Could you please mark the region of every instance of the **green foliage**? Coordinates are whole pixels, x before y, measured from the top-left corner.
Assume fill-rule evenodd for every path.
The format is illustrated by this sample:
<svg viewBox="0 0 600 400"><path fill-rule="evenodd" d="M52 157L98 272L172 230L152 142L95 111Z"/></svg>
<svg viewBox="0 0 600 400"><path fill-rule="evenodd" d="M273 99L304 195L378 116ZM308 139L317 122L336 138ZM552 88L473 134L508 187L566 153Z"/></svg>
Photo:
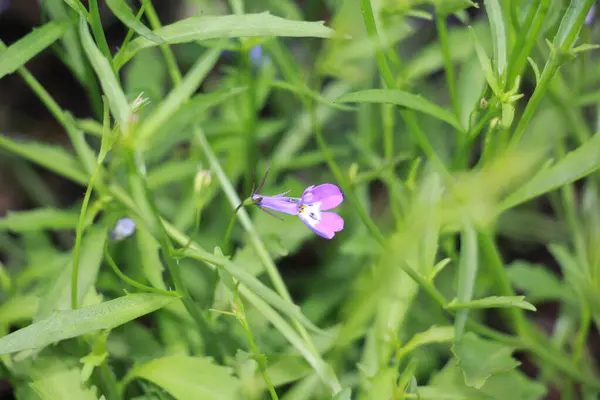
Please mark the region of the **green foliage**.
<svg viewBox="0 0 600 400"><path fill-rule="evenodd" d="M335 399L540 400L552 385L566 400L577 398L576 389L595 399L600 392L592 331L600 325L600 209L598 173L600 158L599 114L597 27L584 23L594 0L449 1L293 0L184 1L165 16L159 2L108 0L104 9L98 0L45 0L40 27L7 45L0 41L0 79L22 79L59 125L44 132L45 143L9 126L0 133L0 184L26 200L0 217L0 377L14 388L17 399ZM344 228L329 241L318 236L295 215L269 215L259 209L261 195L300 198L307 187L329 182L342 188L344 201L332 211L344 218ZM48 89L26 68L43 53L57 55L86 93L67 103L64 96L80 96L59 77ZM23 110L11 102L6 111L18 129L28 129L21 117L38 118L37 109ZM112 232L126 217L136 224L134 232ZM525 375L520 363L539 369L536 382ZM537 325L551 323L550 334ZM77 101L77 110L64 109Z"/></svg>

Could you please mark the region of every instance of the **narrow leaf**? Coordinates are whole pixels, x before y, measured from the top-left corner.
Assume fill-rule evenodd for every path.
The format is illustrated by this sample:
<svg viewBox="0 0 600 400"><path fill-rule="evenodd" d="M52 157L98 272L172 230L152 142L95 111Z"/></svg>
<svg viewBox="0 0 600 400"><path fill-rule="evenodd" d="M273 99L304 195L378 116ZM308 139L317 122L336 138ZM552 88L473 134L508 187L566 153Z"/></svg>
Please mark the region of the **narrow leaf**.
<svg viewBox="0 0 600 400"><path fill-rule="evenodd" d="M47 145L30 141L27 142L15 140L0 134L0 148L4 149L48 169L61 176L83 185L87 184L87 177L80 164L74 156L61 147Z"/></svg>
<svg viewBox="0 0 600 400"><path fill-rule="evenodd" d="M331 29L324 26L322 22L311 22L290 20L271 15L267 12L262 13L250 14L194 17L182 20L155 30L154 33L164 39L166 43L172 44L193 42L203 40L225 38L252 37L315 37L328 38L333 37L335 32ZM124 52L122 60L123 65L129 60L141 49L158 45L142 36L131 42Z"/></svg>
<svg viewBox="0 0 600 400"><path fill-rule="evenodd" d="M169 94L161 104L156 108L152 114L138 130L138 138L141 144L147 143L155 132L159 128L174 115L177 110L192 96L217 61L221 51L221 47L217 47L208 51L203 57L199 58L186 75L181 83L173 90Z"/></svg>
<svg viewBox="0 0 600 400"><path fill-rule="evenodd" d="M103 91L107 97L113 115L120 125L122 132L127 132L130 118L130 107L118 80L108 60L105 58L97 47L89 31L85 18L80 15L79 24L79 31L83 48L101 84Z"/></svg>
<svg viewBox="0 0 600 400"><path fill-rule="evenodd" d="M458 282L457 299L461 302L467 302L472 299L474 291L475 280L478 268L478 259L477 236L476 232L470 223L465 223L463 227L463 231L461 235L461 251L458 275ZM455 320L455 334L456 340L460 340L468 317L469 309L462 309L457 312Z"/></svg>
<svg viewBox="0 0 600 400"><path fill-rule="evenodd" d="M156 43L164 43L164 41L161 37L154 33L147 27L137 19L133 12L124 0L107 0L106 2L109 7L116 17L128 27L140 35L149 40Z"/></svg>
<svg viewBox="0 0 600 400"><path fill-rule="evenodd" d="M429 115L449 124L458 130L464 131L458 119L452 112L441 107L426 99L421 96L400 90L378 89L371 89L347 94L340 97L335 101L342 102L377 103L382 103L393 104L415 110Z"/></svg>
<svg viewBox="0 0 600 400"><path fill-rule="evenodd" d="M477 56L479 60L487 82L490 87L496 96L500 96L501 92L499 84L495 74L494 74L490 60L488 56L480 42L473 28L469 26L469 30L471 34L472 41L473 41Z"/></svg>
<svg viewBox="0 0 600 400"><path fill-rule="evenodd" d="M228 400L237 398L241 383L238 379L233 376L231 368L216 365L208 358L181 356L171 356L156 359L135 368L132 376L146 379L163 388L176 399L185 399Z"/></svg>
<svg viewBox="0 0 600 400"><path fill-rule="evenodd" d="M504 200L501 205L501 209L505 210L556 189L562 186L575 181L596 171L600 166L600 134L596 134L588 141L569 153L562 159L554 165L540 172L528 182L515 191Z"/></svg>
<svg viewBox="0 0 600 400"><path fill-rule="evenodd" d="M0 338L0 354L7 354L29 349L37 349L59 341L103 329L111 329L163 307L173 301L174 297L155 294L134 294L125 296L95 305L74 310L59 312L22 329Z"/></svg>
<svg viewBox="0 0 600 400"><path fill-rule="evenodd" d="M467 309L490 308L506 308L515 307L525 309L525 310L536 311L536 307L524 300L525 296L492 296L484 298L465 302L458 302L455 298L445 307L448 309Z"/></svg>
<svg viewBox="0 0 600 400"><path fill-rule="evenodd" d="M21 211L9 211L5 218L0 218L0 229L6 229L17 232L24 232L44 230L48 229L55 230L72 229L77 225L78 214L73 212L51 208L38 208L33 210Z"/></svg>
<svg viewBox="0 0 600 400"><path fill-rule="evenodd" d="M497 76L500 77L503 75L506 65L507 46L506 45L506 32L501 8L498 0L484 0L486 12L490 23L490 27L492 31L492 36L494 55L494 61L496 68Z"/></svg>
<svg viewBox="0 0 600 400"><path fill-rule="evenodd" d="M0 52L0 78L6 75L14 72L21 67L32 58L52 44L63 35L68 25L68 21L52 21L39 28L34 29L33 31L10 46L5 50Z"/></svg>

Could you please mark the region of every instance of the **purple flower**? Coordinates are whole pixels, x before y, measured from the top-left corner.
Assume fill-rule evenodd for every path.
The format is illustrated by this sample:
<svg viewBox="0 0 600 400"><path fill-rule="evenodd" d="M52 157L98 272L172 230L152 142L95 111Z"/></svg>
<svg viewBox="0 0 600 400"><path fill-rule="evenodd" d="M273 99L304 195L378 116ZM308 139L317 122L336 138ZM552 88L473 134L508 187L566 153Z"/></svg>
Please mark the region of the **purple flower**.
<svg viewBox="0 0 600 400"><path fill-rule="evenodd" d="M316 186L310 186L305 189L301 198L294 198L286 196L289 191L275 196L264 196L256 194L252 194L252 200L256 201L258 206L264 209L268 209L282 213L292 215L298 215L301 220L312 230L321 237L328 239L332 239L336 233L344 229L344 220L335 212L323 212L336 207L343 202L343 196L340 190L336 185L330 184L323 184Z"/></svg>
<svg viewBox="0 0 600 400"><path fill-rule="evenodd" d="M129 218L123 218L118 220L114 228L110 233L110 239L118 241L126 238L130 236L135 232L136 226L135 222Z"/></svg>
<svg viewBox="0 0 600 400"><path fill-rule="evenodd" d="M595 11L596 7L596 3L594 3L590 9L585 19L585 24L587 25L591 25L594 19Z"/></svg>

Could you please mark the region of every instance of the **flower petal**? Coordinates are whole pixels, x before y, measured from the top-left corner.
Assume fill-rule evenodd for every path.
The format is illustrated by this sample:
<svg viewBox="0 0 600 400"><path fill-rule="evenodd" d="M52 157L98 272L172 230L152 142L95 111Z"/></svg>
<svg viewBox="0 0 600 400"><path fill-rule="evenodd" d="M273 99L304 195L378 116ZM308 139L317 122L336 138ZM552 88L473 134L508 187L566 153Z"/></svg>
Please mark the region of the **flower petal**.
<svg viewBox="0 0 600 400"><path fill-rule="evenodd" d="M298 204L300 203L300 199L297 198L285 197L282 194L274 196L263 196L256 194L252 195L252 200L261 200L256 204L260 207L266 208L282 213L290 215L296 215L298 212Z"/></svg>
<svg viewBox="0 0 600 400"><path fill-rule="evenodd" d="M299 214L300 219L314 232L320 236L327 239L332 239L335 235L336 232L343 230L344 226L344 221L342 217L335 213L331 212L324 212L320 214L320 221L316 221L312 219L307 215L303 213Z"/></svg>
<svg viewBox="0 0 600 400"><path fill-rule="evenodd" d="M328 210L336 207L343 202L343 195L340 189L336 185L327 183L316 186L310 186L303 191L302 202L309 204L319 202L321 203L320 210Z"/></svg>

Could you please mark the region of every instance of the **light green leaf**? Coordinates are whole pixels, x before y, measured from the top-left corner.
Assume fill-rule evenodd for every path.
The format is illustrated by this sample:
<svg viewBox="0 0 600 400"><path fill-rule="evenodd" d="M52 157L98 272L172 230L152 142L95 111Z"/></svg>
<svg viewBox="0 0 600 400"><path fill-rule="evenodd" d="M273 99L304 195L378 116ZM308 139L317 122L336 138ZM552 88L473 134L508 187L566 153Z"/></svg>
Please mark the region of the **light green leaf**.
<svg viewBox="0 0 600 400"><path fill-rule="evenodd" d="M426 99L421 96L400 90L380 89L371 89L347 94L340 97L335 101L342 102L377 103L382 103L393 104L412 109L429 115L447 123L462 132L463 128L457 118L452 112L441 107Z"/></svg>
<svg viewBox="0 0 600 400"><path fill-rule="evenodd" d="M472 40L485 77L488 84L496 96L501 96L501 91L500 86L492 68L492 65L488 56L480 42L473 28L469 26L469 32L470 30Z"/></svg>
<svg viewBox="0 0 600 400"><path fill-rule="evenodd" d="M332 398L332 400L351 400L352 393L351 389L347 388L341 391Z"/></svg>
<svg viewBox="0 0 600 400"><path fill-rule="evenodd" d="M399 359L403 355L407 354L422 346L433 343L443 343L452 341L455 337L454 332L454 328L450 326L432 326L432 327L422 332L416 334L404 345L401 348L398 355Z"/></svg>
<svg viewBox="0 0 600 400"><path fill-rule="evenodd" d="M191 398L195 399L218 400L229 400L237 398L240 387L240 381L231 374L232 369L214 364L210 358L182 356L170 356L156 359L135 368L132 372L131 378L138 377L148 380L163 388L177 399L187 400Z"/></svg>
<svg viewBox="0 0 600 400"><path fill-rule="evenodd" d="M4 135L0 134L0 147L10 152L18 155L26 159L50 170L61 176L83 185L87 184L87 178L85 173L83 172L81 164L69 153L61 147L42 144L30 141L26 142L14 140Z"/></svg>
<svg viewBox="0 0 600 400"><path fill-rule="evenodd" d="M158 43L164 43L164 40L159 36L154 33L141 22L137 18L124 0L107 0L106 2L109 7L115 16L128 27L140 35L151 41Z"/></svg>
<svg viewBox="0 0 600 400"><path fill-rule="evenodd" d="M52 21L39 28L34 29L33 31L10 46L5 50L0 52L0 79L6 75L14 72L25 64L32 58L52 44L63 35L68 25L68 21Z"/></svg>
<svg viewBox="0 0 600 400"><path fill-rule="evenodd" d="M520 362L516 361L511 355L514 349L500 343L479 338L478 336L470 332L463 335L452 347L452 351L458 359L458 366L463 372L466 385L474 388L479 389L485 384L487 379L493 375L507 372L519 366Z"/></svg>
<svg viewBox="0 0 600 400"><path fill-rule="evenodd" d="M97 47L89 31L85 18L80 15L79 24L79 32L84 50L101 84L103 91L108 99L109 105L115 120L119 123L122 132L126 132L129 125L130 117L130 107L124 94L120 84L108 60L105 58Z"/></svg>
<svg viewBox="0 0 600 400"><path fill-rule="evenodd" d="M492 37L494 53L494 61L496 68L497 76L500 77L503 75L506 65L507 50L506 45L506 32L501 8L498 0L484 0L484 4L492 32Z"/></svg>
<svg viewBox="0 0 600 400"><path fill-rule="evenodd" d="M333 37L335 32L331 29L324 26L322 22L295 21L282 18L263 12L265 13L233 15L194 17L182 20L155 30L154 33L161 37L169 44L182 43L211 39L247 37L268 37L272 36L287 37L315 37L328 38ZM140 50L158 44L143 37L140 37L131 42L123 54L122 63L126 63L136 53Z"/></svg>
<svg viewBox="0 0 600 400"><path fill-rule="evenodd" d="M84 297L95 283L103 256L103 251L105 242L108 236L108 227L104 226L97 226L89 229L85 234L82 241L81 254L78 279L78 305L83 302ZM56 310L67 310L71 309L71 282L72 258L65 266L55 280L49 284L44 294L39 308L36 315L36 321L48 317Z"/></svg>
<svg viewBox="0 0 600 400"><path fill-rule="evenodd" d="M477 234L471 223L465 222L461 236L461 250L459 263L458 278L457 299L461 302L466 302L471 301L474 292L475 280L477 275L478 265L478 255ZM460 340L468 317L469 309L465 309L457 311L454 325L455 329L455 336L457 340Z"/></svg>
<svg viewBox="0 0 600 400"><path fill-rule="evenodd" d="M208 51L203 57L199 58L186 75L181 83L174 89L169 94L161 104L154 110L152 114L139 128L137 132L139 142L142 144L149 144L153 134L169 119L173 116L176 112L194 93L217 61L221 51L221 47L217 47Z"/></svg>
<svg viewBox="0 0 600 400"><path fill-rule="evenodd" d="M525 296L491 296L485 298L463 302L459 302L455 298L447 304L445 308L454 310L465 309L492 308L507 308L514 307L532 311L536 311L536 307L524 300Z"/></svg>
<svg viewBox="0 0 600 400"><path fill-rule="evenodd" d="M46 374L28 384L29 388L37 395L36 400L45 400L68 399L66 398L81 400L98 400L95 388L86 388L81 384L80 373L79 369L62 369L57 371L51 369L46 371ZM32 399L34 397L26 397Z"/></svg>
<svg viewBox="0 0 600 400"><path fill-rule="evenodd" d="M542 265L531 264L524 261L515 261L506 268L507 275L512 284L517 288L521 290L526 294L528 299L533 302L542 302L550 300L558 300L563 298L566 294L565 288L557 276L550 271L550 269Z"/></svg>
<svg viewBox="0 0 600 400"><path fill-rule="evenodd" d="M530 180L507 197L501 204L501 209L505 210L556 189L562 186L573 182L596 171L600 166L600 134L596 134L589 140L576 149L570 152L556 164L541 171Z"/></svg>
<svg viewBox="0 0 600 400"><path fill-rule="evenodd" d="M39 299L37 296L27 295L22 296L15 296L10 298L0 306L0 326L7 326L17 322L31 320L35 314L39 303Z"/></svg>
<svg viewBox="0 0 600 400"><path fill-rule="evenodd" d="M436 13L445 16L456 13L463 10L467 8L474 7L478 8L477 4L469 0L433 0L436 9Z"/></svg>
<svg viewBox="0 0 600 400"><path fill-rule="evenodd" d="M436 373L430 381L429 386L423 386L418 388L419 400L426 400L538 400L542 399L546 391L544 384L531 380L518 370L514 370L509 372L491 376L480 390L469 387L465 384L463 375L458 367L455 359L451 359L441 371Z"/></svg>
<svg viewBox="0 0 600 400"><path fill-rule="evenodd" d="M23 232L43 230L47 229L54 230L72 229L76 226L78 218L78 214L71 211L61 210L53 208L38 208L33 210L23 211L9 211L5 217L0 219L0 229L6 229L17 232Z"/></svg>
<svg viewBox="0 0 600 400"><path fill-rule="evenodd" d="M150 284L154 287L162 289L166 289L162 276L164 268L159 255L159 244L147 230L142 227L137 229L136 237L138 250L143 273Z"/></svg>
<svg viewBox="0 0 600 400"><path fill-rule="evenodd" d="M111 329L146 314L163 307L173 301L174 297L155 294L135 294L125 296L95 305L74 310L58 312L27 327L0 338L0 354L7 354L29 349L39 349L53 343L103 329Z"/></svg>

